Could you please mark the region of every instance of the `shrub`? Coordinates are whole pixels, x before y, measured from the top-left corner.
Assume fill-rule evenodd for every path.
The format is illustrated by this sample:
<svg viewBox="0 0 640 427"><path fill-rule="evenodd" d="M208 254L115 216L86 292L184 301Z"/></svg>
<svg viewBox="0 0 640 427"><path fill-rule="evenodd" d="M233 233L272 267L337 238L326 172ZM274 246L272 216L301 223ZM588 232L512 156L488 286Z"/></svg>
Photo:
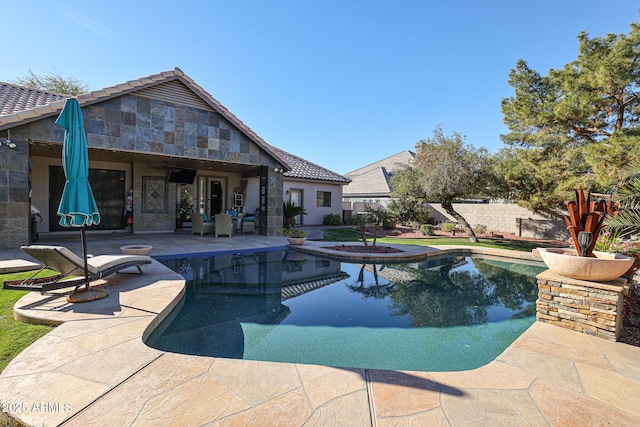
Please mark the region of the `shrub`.
<svg viewBox="0 0 640 427"><path fill-rule="evenodd" d="M422 235L432 236L435 235L434 228L434 226L429 224L422 224L420 227L420 231Z"/></svg>
<svg viewBox="0 0 640 427"><path fill-rule="evenodd" d="M360 225L362 222L362 214L358 214L353 216L348 220L348 224L351 225Z"/></svg>
<svg viewBox="0 0 640 427"><path fill-rule="evenodd" d="M456 229L457 225L457 224L450 222L445 222L441 224L441 229L446 232L452 232Z"/></svg>
<svg viewBox="0 0 640 427"><path fill-rule="evenodd" d="M395 222L405 225L413 222L417 222L420 224L426 223L430 215L431 211L427 208L427 204L423 201L411 198L395 198L387 205L387 209L390 215L395 218Z"/></svg>
<svg viewBox="0 0 640 427"><path fill-rule="evenodd" d="M329 214L324 216L323 221L323 225L342 225L342 219L340 215L338 214Z"/></svg>
<svg viewBox="0 0 640 427"><path fill-rule="evenodd" d="M396 222L391 218L385 218L383 221L382 226L384 230L392 230L396 228Z"/></svg>
<svg viewBox="0 0 640 427"><path fill-rule="evenodd" d="M475 224L473 227L474 232L480 234L485 234L487 230L487 226L483 224Z"/></svg>

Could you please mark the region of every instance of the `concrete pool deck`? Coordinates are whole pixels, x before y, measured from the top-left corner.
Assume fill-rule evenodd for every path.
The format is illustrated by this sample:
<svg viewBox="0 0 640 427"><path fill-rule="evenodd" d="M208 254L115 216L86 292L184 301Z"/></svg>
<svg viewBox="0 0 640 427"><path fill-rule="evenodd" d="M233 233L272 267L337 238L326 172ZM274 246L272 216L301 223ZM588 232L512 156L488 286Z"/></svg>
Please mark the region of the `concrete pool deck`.
<svg viewBox="0 0 640 427"><path fill-rule="evenodd" d="M640 425L640 408L636 403L640 385L640 348L612 342L537 322L492 363L474 370L458 372L418 372L336 368L321 366L226 359L167 353L147 347L142 340L179 301L184 291L184 279L156 261L143 267L144 275L114 275L92 286L103 286L110 294L105 299L82 304L68 304L64 298L30 292L15 305L15 312L24 320L60 325L17 356L0 375L0 398L4 416L29 425L120 425L301 426L305 425L376 426L432 425L441 426L545 425L557 426L612 425ZM155 255L229 250L285 245L283 237L244 236L225 239L155 235L132 241L130 235L125 244L152 244ZM116 237L101 240L99 253L115 253L121 244ZM472 248L473 252L530 259L530 254ZM402 247L417 254L438 248ZM327 242L306 242L305 247L330 246ZM19 254L0 253L0 259L16 258ZM75 242L58 242L77 252Z"/></svg>

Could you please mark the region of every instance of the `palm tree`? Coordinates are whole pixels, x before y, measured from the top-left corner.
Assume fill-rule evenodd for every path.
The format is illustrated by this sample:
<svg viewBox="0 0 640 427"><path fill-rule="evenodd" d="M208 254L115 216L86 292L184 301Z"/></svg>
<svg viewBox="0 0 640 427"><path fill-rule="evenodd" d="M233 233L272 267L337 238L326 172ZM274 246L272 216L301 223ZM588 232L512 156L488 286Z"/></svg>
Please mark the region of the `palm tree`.
<svg viewBox="0 0 640 427"><path fill-rule="evenodd" d="M307 215L307 212L305 208L301 206L297 206L294 202L290 201L284 203L283 208L283 225L285 229L295 228L296 224L295 218L299 215Z"/></svg>
<svg viewBox="0 0 640 427"><path fill-rule="evenodd" d="M611 215L605 220L605 225L612 235L619 237L623 237L631 235L640 235L640 161L630 165L623 171L624 185L617 193L620 209L615 216Z"/></svg>

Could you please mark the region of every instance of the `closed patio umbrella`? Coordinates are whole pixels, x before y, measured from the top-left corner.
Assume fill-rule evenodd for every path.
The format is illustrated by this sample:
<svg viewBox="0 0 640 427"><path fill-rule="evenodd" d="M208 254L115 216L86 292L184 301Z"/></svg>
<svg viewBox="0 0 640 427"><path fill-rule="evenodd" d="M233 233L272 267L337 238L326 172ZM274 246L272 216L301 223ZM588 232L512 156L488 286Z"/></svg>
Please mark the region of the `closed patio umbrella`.
<svg viewBox="0 0 640 427"><path fill-rule="evenodd" d="M87 249L85 231L85 227L100 224L100 215L88 178L89 169L88 150L81 108L77 99L71 98L66 100L65 105L55 123L65 129L62 157L62 162L66 180L65 185L57 213L60 217L60 225L67 227L77 227L81 229L81 238L84 261L86 290L78 292L78 287L67 299L72 302L88 301L105 297L107 293L101 290L90 290L87 263Z"/></svg>

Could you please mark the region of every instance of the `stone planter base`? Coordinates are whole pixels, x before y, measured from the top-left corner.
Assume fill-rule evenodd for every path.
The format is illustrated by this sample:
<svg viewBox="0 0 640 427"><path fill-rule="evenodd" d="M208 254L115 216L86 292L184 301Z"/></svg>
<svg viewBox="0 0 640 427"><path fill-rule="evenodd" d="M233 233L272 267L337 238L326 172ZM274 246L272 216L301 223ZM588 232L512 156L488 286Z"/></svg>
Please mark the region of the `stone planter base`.
<svg viewBox="0 0 640 427"><path fill-rule="evenodd" d="M617 341L621 327L624 295L628 291L626 279L619 279L606 283L591 282L564 277L547 270L537 276L538 281L537 320L543 322L613 341Z"/></svg>

